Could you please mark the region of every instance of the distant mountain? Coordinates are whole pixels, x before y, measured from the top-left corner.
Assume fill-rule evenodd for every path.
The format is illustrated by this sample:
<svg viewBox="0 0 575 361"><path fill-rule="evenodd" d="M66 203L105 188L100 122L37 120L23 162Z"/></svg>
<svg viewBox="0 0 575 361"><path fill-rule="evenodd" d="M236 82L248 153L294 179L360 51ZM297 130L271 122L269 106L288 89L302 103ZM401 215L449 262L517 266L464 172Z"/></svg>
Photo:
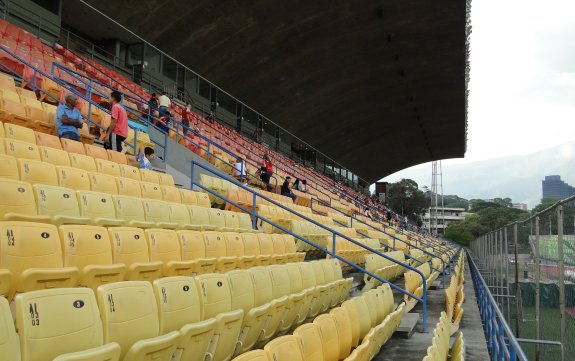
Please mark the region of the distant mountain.
<svg viewBox="0 0 575 361"><path fill-rule="evenodd" d="M530 208L540 203L542 195L542 181L546 175L559 175L568 184L575 185L575 141L527 155L506 157L463 164L457 164L443 165L443 184L444 194L454 194L467 199L485 199L510 197L515 203L527 203ZM394 182L402 178L410 178L416 181L420 186L431 186L431 166L415 169L411 168L398 172L385 178L385 181Z"/></svg>

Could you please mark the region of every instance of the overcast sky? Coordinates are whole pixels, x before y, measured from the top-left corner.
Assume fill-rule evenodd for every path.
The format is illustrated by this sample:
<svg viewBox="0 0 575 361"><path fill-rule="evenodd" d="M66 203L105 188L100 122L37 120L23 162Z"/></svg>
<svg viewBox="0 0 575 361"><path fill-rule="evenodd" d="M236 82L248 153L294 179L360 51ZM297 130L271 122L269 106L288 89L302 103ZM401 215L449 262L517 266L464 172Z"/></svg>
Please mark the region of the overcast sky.
<svg viewBox="0 0 575 361"><path fill-rule="evenodd" d="M471 20L472 26L470 63L471 75L469 100L467 153L464 159L443 161L444 171L449 165L514 155L523 155L575 140L575 0L474 0L472 4ZM394 181L409 176L409 169L384 178L388 181ZM428 167L431 179L431 164L415 166Z"/></svg>

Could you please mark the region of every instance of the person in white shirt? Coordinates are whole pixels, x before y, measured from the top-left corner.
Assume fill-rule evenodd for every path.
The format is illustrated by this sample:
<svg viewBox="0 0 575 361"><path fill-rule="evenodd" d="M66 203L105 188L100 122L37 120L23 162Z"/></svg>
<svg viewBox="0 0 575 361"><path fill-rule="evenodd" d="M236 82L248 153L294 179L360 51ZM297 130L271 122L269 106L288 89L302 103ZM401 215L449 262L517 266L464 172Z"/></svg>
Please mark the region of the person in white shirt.
<svg viewBox="0 0 575 361"><path fill-rule="evenodd" d="M240 157L238 157L235 162L233 166L234 166L233 171L233 176L241 182L243 183L246 178L246 168L245 161Z"/></svg>
<svg viewBox="0 0 575 361"><path fill-rule="evenodd" d="M171 102L169 98L166 94L166 92L162 92L161 96L158 99L159 108L159 112L160 116L164 116L171 117L170 111L169 111L171 104Z"/></svg>

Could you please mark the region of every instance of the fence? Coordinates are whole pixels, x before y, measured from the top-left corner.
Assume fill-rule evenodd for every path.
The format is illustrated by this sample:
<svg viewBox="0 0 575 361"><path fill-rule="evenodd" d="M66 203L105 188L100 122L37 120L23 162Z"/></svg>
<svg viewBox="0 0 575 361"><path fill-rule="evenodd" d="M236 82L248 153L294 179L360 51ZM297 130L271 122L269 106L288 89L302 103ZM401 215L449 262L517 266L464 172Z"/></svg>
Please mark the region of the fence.
<svg viewBox="0 0 575 361"><path fill-rule="evenodd" d="M502 314L520 343L529 361L561 361L572 360L575 348L575 196L558 202L534 214L525 220L512 223L484 235L472 242L471 248L478 260L478 267Z"/></svg>

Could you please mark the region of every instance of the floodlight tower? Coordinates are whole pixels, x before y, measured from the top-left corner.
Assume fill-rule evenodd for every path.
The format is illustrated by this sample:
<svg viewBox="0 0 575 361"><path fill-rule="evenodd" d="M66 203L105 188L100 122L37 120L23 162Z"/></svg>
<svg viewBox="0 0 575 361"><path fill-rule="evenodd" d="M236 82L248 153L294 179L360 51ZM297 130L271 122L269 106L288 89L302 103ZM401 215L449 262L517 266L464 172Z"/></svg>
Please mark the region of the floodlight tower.
<svg viewBox="0 0 575 361"><path fill-rule="evenodd" d="M439 225L437 221L441 218L443 222L444 231L445 229L445 217L444 206L443 193L442 170L442 165L441 161L433 161L432 164L432 171L431 194L431 199L429 211L430 216L429 219L429 229L432 234L438 234ZM439 204L441 207L441 214L438 213Z"/></svg>

